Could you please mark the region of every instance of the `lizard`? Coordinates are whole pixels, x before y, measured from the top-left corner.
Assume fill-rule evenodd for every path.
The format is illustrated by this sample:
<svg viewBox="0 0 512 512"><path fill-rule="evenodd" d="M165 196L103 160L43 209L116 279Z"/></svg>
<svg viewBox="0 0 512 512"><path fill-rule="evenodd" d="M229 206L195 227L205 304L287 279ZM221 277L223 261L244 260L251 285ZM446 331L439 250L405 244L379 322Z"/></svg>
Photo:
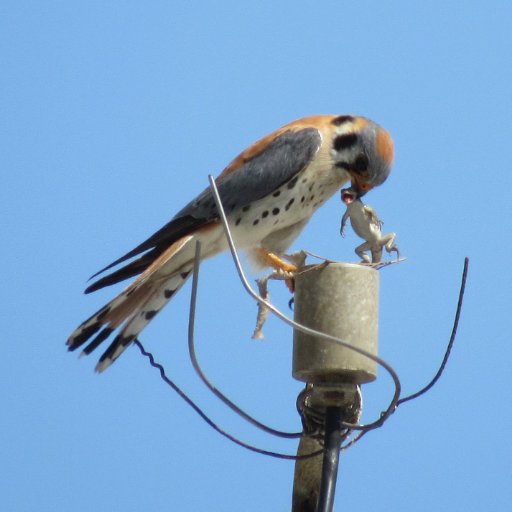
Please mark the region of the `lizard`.
<svg viewBox="0 0 512 512"><path fill-rule="evenodd" d="M381 263L383 248L384 247L388 253L396 252L398 261L400 255L399 250L395 243L396 234L394 232L383 235L381 229L383 222L378 218L374 209L362 202L357 193L352 187L341 190L341 199L347 208L342 218L340 230L341 236L344 236L346 223L350 217L352 227L355 233L366 241L355 249L356 254L362 259L362 263L371 264ZM371 259L367 252L371 251Z"/></svg>

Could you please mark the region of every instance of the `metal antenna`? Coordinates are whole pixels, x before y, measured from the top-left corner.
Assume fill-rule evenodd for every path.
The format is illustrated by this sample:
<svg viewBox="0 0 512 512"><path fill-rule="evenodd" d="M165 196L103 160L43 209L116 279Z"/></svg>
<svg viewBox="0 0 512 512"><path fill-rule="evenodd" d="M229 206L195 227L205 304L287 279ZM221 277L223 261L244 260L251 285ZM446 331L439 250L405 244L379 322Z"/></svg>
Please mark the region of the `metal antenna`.
<svg viewBox="0 0 512 512"><path fill-rule="evenodd" d="M316 481L312 486L310 476L299 470L301 461L297 461L294 487L293 512L305 511L305 503L312 504L317 512L332 512L340 448L344 433L348 430L377 428L394 412L400 395L400 381L391 366L377 356L378 273L375 269L347 264L334 264L318 265L296 275L295 316L298 321L291 320L253 290L245 277L214 178L209 175L210 185L238 273L244 287L252 297L283 321L294 328L294 376L311 384L310 402L317 403L311 416L315 419L323 413L323 421L318 425L324 433L324 454L319 489ZM382 365L390 374L395 384L395 393L389 406L380 419L369 425L362 426L357 424L360 413L360 384L376 379L376 364ZM307 437L308 423L312 422L306 402L301 411L306 431L300 442ZM318 499L311 499L311 494L317 493ZM333 333L342 333L342 340ZM353 337L355 342L344 341Z"/></svg>
<svg viewBox="0 0 512 512"><path fill-rule="evenodd" d="M258 421L241 409L216 388L201 369L195 350L194 333L200 254L200 242L196 243L189 322L189 354L195 370L207 387L225 404L251 424L275 436L290 438L301 436L297 456L282 454L261 449L241 441L223 430L205 415L165 374L164 368L154 361L152 354L146 351L139 340L135 340L142 354L149 358L151 365L158 369L163 380L177 392L210 426L235 443L255 452L279 458L296 460L292 512L332 512L335 492L340 450L350 447L369 431L382 426L398 406L427 392L439 379L447 363L455 338L461 310L468 266L466 258L452 334L440 369L430 383L416 393L399 400L401 388L397 374L390 365L377 356L377 335L379 275L377 267L327 261L323 264L307 266L295 274L295 320L291 319L253 290L244 273L214 178L209 176L210 186L240 280L249 295L284 322L294 329L293 376L307 384L298 397L297 404L303 426L303 433L289 433L274 429ZM359 424L362 406L362 396L360 386L376 378L377 365L383 367L392 378L395 388L391 403L378 419L365 425ZM341 445L354 431L360 431L349 443Z"/></svg>
<svg viewBox="0 0 512 512"><path fill-rule="evenodd" d="M261 298L255 290L250 285L241 265L240 260L217 188L214 177L209 174L209 180L214 199L224 228L230 250L239 276L242 284L251 297L266 307L271 312L296 331L299 331L307 335L318 337L330 343L339 345L357 353L373 361L384 368L389 374L393 381L395 388L393 396L389 405L381 415L379 419L371 423L364 425L354 423L342 422L342 427L354 430L367 430L380 427L394 411L400 395L401 389L401 385L398 376L392 367L385 361L376 355L367 351L362 348L337 337L307 326L291 319L283 313L270 302ZM353 267L374 270L368 267L363 267L359 265L352 265ZM312 271L312 268L307 271L299 275L305 275ZM319 265L315 267L325 267L325 265Z"/></svg>

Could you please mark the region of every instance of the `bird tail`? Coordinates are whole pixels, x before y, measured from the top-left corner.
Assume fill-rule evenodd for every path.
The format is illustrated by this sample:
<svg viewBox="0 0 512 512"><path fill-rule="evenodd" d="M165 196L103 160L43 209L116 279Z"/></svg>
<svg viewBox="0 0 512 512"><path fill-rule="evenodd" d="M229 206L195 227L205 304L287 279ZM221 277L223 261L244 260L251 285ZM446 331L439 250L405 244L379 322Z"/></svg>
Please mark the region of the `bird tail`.
<svg viewBox="0 0 512 512"><path fill-rule="evenodd" d="M116 297L85 321L72 333L67 342L68 348L72 352L87 342L81 353L87 355L93 351L118 328L119 332L109 346L101 356L96 367L96 372L102 372L113 363L185 283L193 268L193 262L181 263L178 269L172 271L169 262L188 245L193 237L188 235L174 243L130 285Z"/></svg>

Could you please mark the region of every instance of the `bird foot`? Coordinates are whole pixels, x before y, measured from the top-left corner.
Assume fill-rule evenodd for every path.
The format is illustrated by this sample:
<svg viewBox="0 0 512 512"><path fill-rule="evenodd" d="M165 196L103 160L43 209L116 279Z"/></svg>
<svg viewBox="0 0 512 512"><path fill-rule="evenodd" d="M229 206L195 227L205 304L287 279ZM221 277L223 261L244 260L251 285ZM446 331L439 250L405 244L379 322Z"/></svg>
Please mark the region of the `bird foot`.
<svg viewBox="0 0 512 512"><path fill-rule="evenodd" d="M303 251L298 252L291 255L286 255L284 256L288 261L271 252L267 251L261 247L258 251L258 255L261 262L266 266L273 268L276 272L279 275L283 278L287 287L291 293L294 293L295 288L294 275L305 263L306 255Z"/></svg>
<svg viewBox="0 0 512 512"><path fill-rule="evenodd" d="M292 261L293 255L289 257L291 262L286 261L274 253L267 251L261 248L258 251L258 255L263 264L270 267L279 272L286 273L286 272L291 273L298 271L298 266Z"/></svg>

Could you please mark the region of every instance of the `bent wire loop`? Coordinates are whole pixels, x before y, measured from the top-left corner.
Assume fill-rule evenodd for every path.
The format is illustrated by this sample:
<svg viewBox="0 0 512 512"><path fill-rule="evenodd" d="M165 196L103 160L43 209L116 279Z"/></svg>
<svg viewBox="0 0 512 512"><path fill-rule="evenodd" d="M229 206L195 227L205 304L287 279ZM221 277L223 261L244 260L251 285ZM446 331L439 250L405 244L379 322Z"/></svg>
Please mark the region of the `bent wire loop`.
<svg viewBox="0 0 512 512"><path fill-rule="evenodd" d="M200 253L200 242L196 242L195 259L194 263L192 289L189 314L188 339L189 356L195 371L203 382L217 398L239 415L253 425L270 434L285 438L298 438L302 436L302 432L288 433L271 428L255 419L236 405L230 399L217 389L215 385L209 380L201 368L196 355L194 331L197 296Z"/></svg>

